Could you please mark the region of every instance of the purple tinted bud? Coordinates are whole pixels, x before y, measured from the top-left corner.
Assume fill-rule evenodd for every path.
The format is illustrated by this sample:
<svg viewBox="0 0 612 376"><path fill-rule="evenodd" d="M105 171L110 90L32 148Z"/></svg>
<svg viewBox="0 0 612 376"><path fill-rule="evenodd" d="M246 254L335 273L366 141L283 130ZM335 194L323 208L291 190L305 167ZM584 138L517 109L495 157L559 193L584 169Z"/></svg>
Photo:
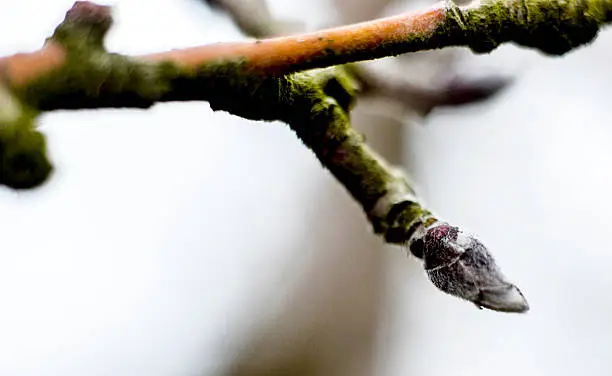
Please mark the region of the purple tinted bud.
<svg viewBox="0 0 612 376"><path fill-rule="evenodd" d="M526 312L529 308L528 304L520 290L506 279L497 266L494 259L485 246L477 239L462 232L457 228L444 223L438 223L427 229L423 239L424 244L423 251L424 266L429 278L436 287L449 294L472 302L478 306L498 311L509 312Z"/></svg>
<svg viewBox="0 0 612 376"><path fill-rule="evenodd" d="M442 224L428 229L424 237L424 250L423 256L425 270L433 270L443 266L450 265L459 259L463 253L463 250L455 247L439 247L440 244L447 244L456 241L458 234L458 228L450 226L446 224Z"/></svg>

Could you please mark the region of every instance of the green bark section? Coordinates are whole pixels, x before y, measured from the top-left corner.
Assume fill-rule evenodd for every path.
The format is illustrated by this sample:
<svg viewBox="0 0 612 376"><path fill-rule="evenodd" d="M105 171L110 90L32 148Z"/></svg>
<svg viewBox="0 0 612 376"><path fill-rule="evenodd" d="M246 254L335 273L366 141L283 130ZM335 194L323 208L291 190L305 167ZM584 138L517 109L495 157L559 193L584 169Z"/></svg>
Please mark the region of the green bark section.
<svg viewBox="0 0 612 376"><path fill-rule="evenodd" d="M562 55L577 47L588 44L594 40L600 28L612 21L612 0L480 0L466 6L459 6L451 1L446 1L444 8L446 18L435 27L421 32L410 32L403 35L397 34L381 43L377 48L369 51L356 50L341 56L332 56L328 59L337 64L363 60L368 60L426 50L437 49L453 46L465 46L477 53L489 53L501 44L511 42L521 46L536 49L547 55ZM323 66L320 61L315 66Z"/></svg>
<svg viewBox="0 0 612 376"><path fill-rule="evenodd" d="M376 232L382 234L389 241L404 243L409 239L400 235L406 234L416 220L430 214L417 203L408 179L391 167L376 153L367 146L362 136L351 127L348 115L355 99L355 87L351 78L340 66L293 74L278 78L247 75L243 74L244 61L231 64L212 64L202 68L197 75L172 79L172 86L178 85L182 89L162 96L163 100L184 100L199 89L198 97L205 96L213 110L223 110L247 119L269 121L280 120L288 124L302 142L312 150L322 165L330 171L364 209L373 225ZM192 94L178 98L174 96L176 92ZM384 199L384 206L380 207L379 202ZM393 210L401 204L402 210Z"/></svg>
<svg viewBox="0 0 612 376"><path fill-rule="evenodd" d="M47 157L45 136L35 129L35 120L38 112L25 105L0 82L0 184L16 189L28 189L36 187L43 183L50 175L53 168Z"/></svg>
<svg viewBox="0 0 612 376"><path fill-rule="evenodd" d="M575 48L592 42L602 26L612 21L612 0L484 0L476 4L462 8L448 2L446 9L447 18L445 23L439 27L435 34L447 35L448 39L442 45L469 46L475 53L488 53L504 42L513 42L519 45L537 49L548 55L562 55Z"/></svg>

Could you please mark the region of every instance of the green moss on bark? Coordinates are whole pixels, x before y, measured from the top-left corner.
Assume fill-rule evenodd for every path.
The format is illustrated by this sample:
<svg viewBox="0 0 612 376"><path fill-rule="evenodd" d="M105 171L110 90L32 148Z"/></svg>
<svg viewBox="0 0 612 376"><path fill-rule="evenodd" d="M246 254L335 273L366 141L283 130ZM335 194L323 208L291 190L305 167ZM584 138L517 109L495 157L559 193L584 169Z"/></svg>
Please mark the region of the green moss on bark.
<svg viewBox="0 0 612 376"><path fill-rule="evenodd" d="M0 184L16 189L27 189L39 186L49 177L53 168L47 157L45 137L35 129L35 120L38 113L24 104L1 84L0 85Z"/></svg>
<svg viewBox="0 0 612 376"><path fill-rule="evenodd" d="M467 7L459 7L451 2L447 3L447 20L441 27L449 37L449 45L464 45L470 47L475 53L488 53L501 44L507 42L513 42L526 47L535 48L548 55L562 55L580 46L590 43L596 36L600 27L612 20L612 0L586 0L582 1L560 0L484 0Z"/></svg>

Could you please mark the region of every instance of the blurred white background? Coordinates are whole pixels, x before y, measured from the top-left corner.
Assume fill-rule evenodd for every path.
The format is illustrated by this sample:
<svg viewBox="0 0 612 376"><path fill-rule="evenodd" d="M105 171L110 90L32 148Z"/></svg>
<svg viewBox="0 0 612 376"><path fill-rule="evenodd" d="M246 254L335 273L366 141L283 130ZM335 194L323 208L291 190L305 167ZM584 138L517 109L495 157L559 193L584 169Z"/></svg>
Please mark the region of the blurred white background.
<svg viewBox="0 0 612 376"><path fill-rule="evenodd" d="M525 316L475 310L474 306L438 292L427 280L416 261L399 248L382 246L357 206L283 124L248 122L224 113L213 113L206 103L164 104L147 111L121 110L58 112L45 114L41 120L57 170L52 180L40 191L21 193L0 189L0 374L15 376L115 376L272 375L500 375L609 375L612 371L612 274L608 272L612 258L607 239L612 228L612 161L610 115L612 34L604 32L592 46L553 60L508 45L489 56L473 56L466 52L462 67L469 76L495 71L517 75L515 84L492 101L459 109L435 111L422 125L406 117L401 151L392 142L399 129L393 121L362 108L357 121L390 158L399 154L420 185L423 196L439 215L480 235L494 253L506 274L521 287L533 309ZM135 54L243 38L228 19L193 0L127 0L114 2L117 22L106 43L112 51ZM7 4L0 16L0 56L39 48L74 1L24 0ZM339 4L360 11L369 1L270 1L275 15L304 20L310 29L338 22Z"/></svg>

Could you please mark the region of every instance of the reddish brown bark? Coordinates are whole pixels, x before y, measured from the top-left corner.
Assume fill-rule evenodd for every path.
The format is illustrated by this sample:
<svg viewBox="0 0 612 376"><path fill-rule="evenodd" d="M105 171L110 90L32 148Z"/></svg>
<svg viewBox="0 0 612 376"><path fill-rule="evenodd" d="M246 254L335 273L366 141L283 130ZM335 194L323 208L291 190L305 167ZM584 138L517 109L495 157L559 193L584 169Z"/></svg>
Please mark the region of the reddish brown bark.
<svg viewBox="0 0 612 376"><path fill-rule="evenodd" d="M333 58L340 56L343 60L352 61L351 56L362 54L375 49L382 44L397 43L415 36L425 36L432 32L445 18L444 8L439 7L427 10L409 13L392 17L300 35L273 38L254 41L218 43L196 47L138 56L136 57L148 61L172 61L186 67L197 67L207 63L243 58L247 61L246 69L255 73L276 75L317 67L336 65ZM5 80L11 85L17 87L55 68L59 67L64 63L66 52L63 46L50 40L42 49L28 53L22 53L0 58L0 67ZM334 55L329 58L321 58L325 53Z"/></svg>

